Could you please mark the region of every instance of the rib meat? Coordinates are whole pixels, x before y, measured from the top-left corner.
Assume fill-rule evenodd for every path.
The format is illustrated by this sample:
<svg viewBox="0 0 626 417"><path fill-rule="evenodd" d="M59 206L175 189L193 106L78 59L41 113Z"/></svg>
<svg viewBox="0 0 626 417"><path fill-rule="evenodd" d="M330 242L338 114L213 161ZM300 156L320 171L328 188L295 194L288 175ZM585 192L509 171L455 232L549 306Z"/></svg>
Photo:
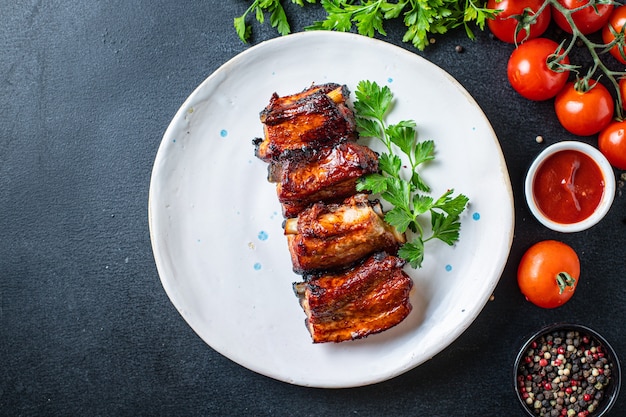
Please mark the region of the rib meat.
<svg viewBox="0 0 626 417"><path fill-rule="evenodd" d="M350 197L340 204L316 203L301 212L299 217L285 220L285 232L292 261L294 272L303 273L349 267L359 260L375 252L384 251L395 254L400 244L404 242L404 236L384 221L382 210L379 203L369 201L366 194L357 194Z"/></svg>
<svg viewBox="0 0 626 417"><path fill-rule="evenodd" d="M294 272L303 275L303 281L292 284L306 315L306 323L314 343L348 341L384 331L400 323L412 310L409 297L413 282L403 270L404 261L395 255L406 237L386 222L379 201L370 201L367 194L356 192L359 177L378 171L378 156L370 148L356 143L358 136L354 114L347 103L349 92L345 85L330 83L312 86L298 93L281 97L275 93L260 114L263 130L263 138L254 139L255 155L268 164L268 180L276 184L276 191L285 219L284 228Z"/></svg>
<svg viewBox="0 0 626 417"><path fill-rule="evenodd" d="M294 152L331 146L347 140L352 141L356 140L355 121L354 114L345 102L350 93L346 86L333 83L315 85L297 94L281 97L274 93L268 105L260 114L260 119L264 126L264 138L255 140L256 149L255 155L266 162L279 159Z"/></svg>
<svg viewBox="0 0 626 417"><path fill-rule="evenodd" d="M283 208L284 217L294 217L311 204L319 201L330 202L338 202L356 193L356 182L361 176L378 171L378 157L370 148L353 142L344 142L332 148L325 148L306 157L288 159L278 167L274 166L270 169L269 179L277 181L277 192L278 198Z"/></svg>
<svg viewBox="0 0 626 417"><path fill-rule="evenodd" d="M313 277L303 282L294 283L294 290L306 315L306 324L314 343L331 342L339 342L356 339L386 330L400 323L410 312L412 308L408 297L413 284L411 279L402 269L404 262L399 258L382 253L378 253L371 256L361 264L344 272L335 272Z"/></svg>

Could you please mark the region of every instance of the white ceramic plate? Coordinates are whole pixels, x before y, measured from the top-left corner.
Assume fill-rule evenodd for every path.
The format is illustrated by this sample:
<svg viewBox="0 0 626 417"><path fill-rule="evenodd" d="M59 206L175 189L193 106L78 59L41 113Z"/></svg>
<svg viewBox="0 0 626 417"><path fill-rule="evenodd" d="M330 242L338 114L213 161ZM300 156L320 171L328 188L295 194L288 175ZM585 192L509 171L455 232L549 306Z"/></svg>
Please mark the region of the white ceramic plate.
<svg viewBox="0 0 626 417"><path fill-rule="evenodd" d="M202 83L181 106L164 135L154 165L150 187L149 218L152 244L160 279L172 303L197 334L215 350L246 368L267 376L298 385L335 388L365 385L392 378L430 359L457 338L476 318L493 292L505 265L513 237L513 200L508 173L498 141L486 117L469 94L452 77L420 56L390 44L358 35L332 32L306 32L274 39L251 48L226 63ZM461 240L453 248L436 242L429 244L423 269L407 270L416 284L411 298L415 309L399 326L361 340L334 344L313 344L303 322L305 317L292 290L292 283L300 278L291 271L291 262L281 226L283 220L273 184L266 182L267 166L254 156L253 138L263 135L259 116L273 92L284 95L300 91L314 83L335 82L345 84L354 92L358 81L367 79L392 88L397 102L388 120L415 119L421 139L434 139L437 147L436 161L422 172L436 197L450 187L469 196L471 203L462 220Z"/></svg>

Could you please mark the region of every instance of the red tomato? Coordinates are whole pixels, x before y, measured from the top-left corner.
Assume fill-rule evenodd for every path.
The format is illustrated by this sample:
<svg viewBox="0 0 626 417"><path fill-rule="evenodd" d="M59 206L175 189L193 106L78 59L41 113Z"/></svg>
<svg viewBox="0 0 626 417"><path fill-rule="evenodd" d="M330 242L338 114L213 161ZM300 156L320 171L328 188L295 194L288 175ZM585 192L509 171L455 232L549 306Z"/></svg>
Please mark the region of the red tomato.
<svg viewBox="0 0 626 417"><path fill-rule="evenodd" d="M510 16L522 16L525 10L532 10L531 17L538 11L544 0L488 0L486 7L490 9L500 10L500 13L493 19L488 19L487 24L491 32L499 39L505 42L512 43L520 43L525 40L535 38L540 36L545 32L551 21L551 12L550 8L546 8L541 14L536 17L536 21L532 24L526 24L515 38L515 31L519 21L518 18L513 18Z"/></svg>
<svg viewBox="0 0 626 417"><path fill-rule="evenodd" d="M557 117L563 127L570 132L576 135L585 136L596 134L606 127L611 121L613 117L614 105L613 99L608 89L601 84L591 79L589 83L590 87L587 91L578 91L575 86L574 82L568 82L561 92L556 96L554 104Z"/></svg>
<svg viewBox="0 0 626 417"><path fill-rule="evenodd" d="M584 34L590 34L600 30L606 25L614 8L613 4L595 4L595 9L592 4L571 14L574 23L579 31ZM561 29L571 34L572 30L564 15L553 6L552 13L553 19ZM592 2L589 0L558 0L558 3L569 10L580 8Z"/></svg>
<svg viewBox="0 0 626 417"><path fill-rule="evenodd" d="M600 134L598 140L598 146L600 150L610 163L615 167L621 170L626 170L626 121L615 121L605 128Z"/></svg>
<svg viewBox="0 0 626 417"><path fill-rule="evenodd" d="M569 246L564 243L553 240L545 240L537 243L530 247L523 256L518 267L517 276L519 288L528 301L542 308L553 308L561 306L571 298L575 291L580 273L580 263L576 252Z"/></svg>
<svg viewBox="0 0 626 417"><path fill-rule="evenodd" d="M556 52L559 46L556 42L545 38L537 38L525 42L517 47L510 56L507 68L507 74L510 84L519 94L528 99L538 101L546 100L555 96L563 87L566 83L569 74L569 70L558 72L550 69L547 62L548 58ZM564 64L569 64L569 58L566 56L561 62Z"/></svg>
<svg viewBox="0 0 626 417"><path fill-rule="evenodd" d="M603 27L602 34L603 42L607 44L611 43L615 38L609 27L611 26L618 33L620 33L626 24L626 6L616 7L610 17L608 24ZM619 46L615 45L609 52L619 61L624 64L626 64L626 59L621 55ZM621 50L626 54L626 48L622 46Z"/></svg>

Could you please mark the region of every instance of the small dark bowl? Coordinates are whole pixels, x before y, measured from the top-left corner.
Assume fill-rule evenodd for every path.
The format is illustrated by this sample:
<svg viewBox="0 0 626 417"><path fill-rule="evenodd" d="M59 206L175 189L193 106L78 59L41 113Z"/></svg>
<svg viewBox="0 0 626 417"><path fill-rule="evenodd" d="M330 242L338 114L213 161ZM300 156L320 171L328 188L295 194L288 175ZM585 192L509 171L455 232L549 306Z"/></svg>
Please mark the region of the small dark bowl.
<svg viewBox="0 0 626 417"><path fill-rule="evenodd" d="M558 323L544 327L530 337L524 344L517 355L513 372L513 382L516 395L522 408L528 416L539 416L540 414L533 412L533 404L529 405L523 397L518 380L520 373L520 367L521 363L534 342L540 340L542 336L546 336L561 331L578 331L581 336L588 336L591 340L595 341L597 345L601 345L608 364L612 365L608 384L603 387L603 396L599 401L596 409L589 413L589 417L598 417L605 416L608 411L612 408L619 394L621 382L621 371L618 358L612 346L599 334L595 331L583 325L564 323Z"/></svg>

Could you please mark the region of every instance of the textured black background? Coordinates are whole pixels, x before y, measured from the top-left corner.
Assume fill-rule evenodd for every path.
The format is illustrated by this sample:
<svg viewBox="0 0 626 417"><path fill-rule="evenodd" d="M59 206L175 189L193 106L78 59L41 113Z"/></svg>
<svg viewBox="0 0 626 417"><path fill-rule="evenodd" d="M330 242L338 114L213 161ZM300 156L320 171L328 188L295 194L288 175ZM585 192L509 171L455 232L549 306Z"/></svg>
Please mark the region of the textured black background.
<svg viewBox="0 0 626 417"><path fill-rule="evenodd" d="M547 323L564 320L586 324L601 332L626 361L626 267L625 233L626 203L621 182L610 214L592 230L569 235L550 232L530 216L522 197L523 174L535 155L548 144L570 138L595 144L595 138L574 138L558 126L550 102L532 103L516 95L506 81L506 63L513 46L492 39L485 30L472 42L461 29L440 37L423 53L400 41L405 30L401 22L387 23L388 41L416 52L448 71L473 95L488 117L500 141L508 166L515 196L516 230L509 261L493 296L475 322L453 344L425 364L387 382L361 388L334 390L312 389L288 385L254 373L225 358L205 344L180 317L161 286L151 250L147 216L148 193L151 169L162 135L177 109L197 85L227 60L250 47L239 41L231 22L247 8L249 1L147 0L126 1L0 0L0 319L0 415L99 415L412 416L521 416L512 388L512 360L525 335ZM554 237L571 244L580 255L583 273L577 293L569 303L557 310L542 310L525 301L516 286L515 270L523 251L535 241ZM325 15L319 5L285 5L295 32ZM270 26L255 24L252 44L278 36ZM610 416L625 415L626 395L622 396ZM545 137L544 145L534 142L537 134Z"/></svg>

